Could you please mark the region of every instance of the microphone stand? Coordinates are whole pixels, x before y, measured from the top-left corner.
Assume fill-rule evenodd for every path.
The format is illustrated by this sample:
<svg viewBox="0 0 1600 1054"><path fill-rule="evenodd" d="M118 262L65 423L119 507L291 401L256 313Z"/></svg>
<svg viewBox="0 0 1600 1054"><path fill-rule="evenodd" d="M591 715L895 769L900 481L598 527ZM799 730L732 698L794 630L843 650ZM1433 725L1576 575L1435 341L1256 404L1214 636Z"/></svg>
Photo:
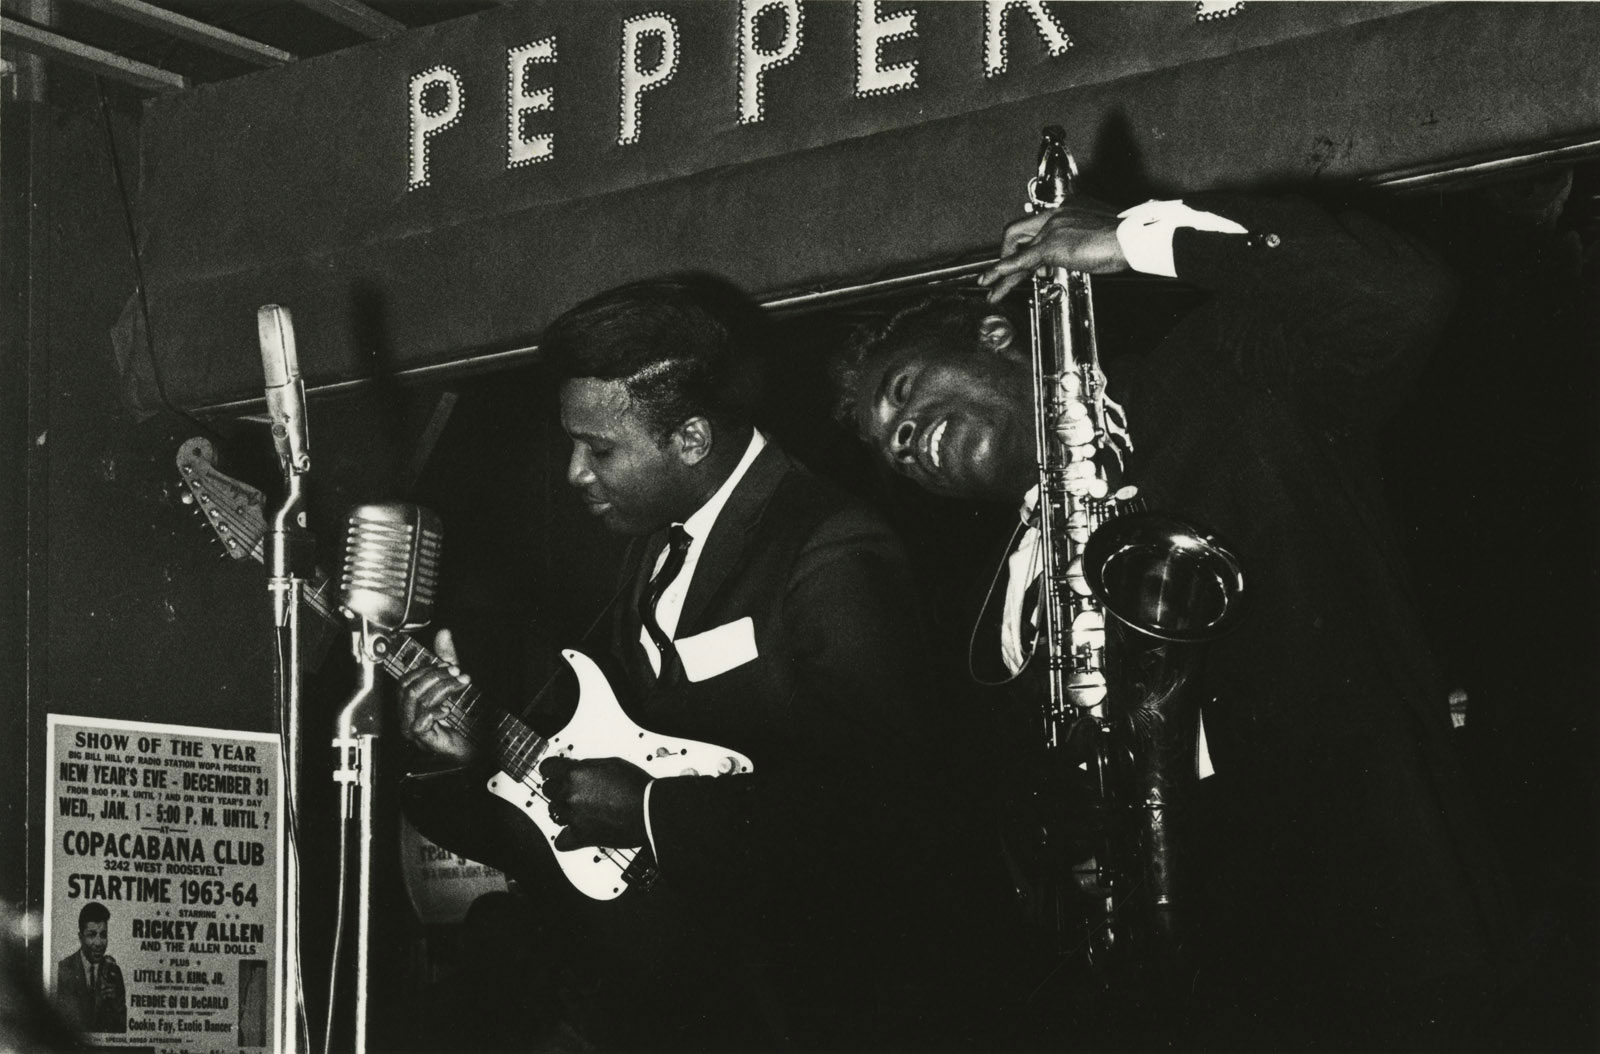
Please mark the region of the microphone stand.
<svg viewBox="0 0 1600 1054"><path fill-rule="evenodd" d="M352 649L362 671L357 689L338 716L333 746L340 764L333 777L339 786L341 834L340 868L343 876L348 864L347 837L351 821L355 820L359 859L356 894L357 926L354 1033L353 1054L364 1054L367 1050L370 977L370 932L372 909L372 858L374 839L374 800L376 781L376 753L374 749L382 718L378 709L377 671L390 645L387 636L363 616L352 634ZM329 1026L331 1035L333 1007L330 997ZM346 902L341 882L341 913Z"/></svg>
<svg viewBox="0 0 1600 1054"><path fill-rule="evenodd" d="M309 469L309 458L284 458L285 499L275 513L264 543L278 660L276 683L286 784L285 793L290 851L285 856L281 920L284 954L280 977L280 1050L299 1051L300 1012L299 955L300 886L297 815L301 774L302 648L300 610L305 584L314 565L313 539L305 528L304 478Z"/></svg>
<svg viewBox="0 0 1600 1054"><path fill-rule="evenodd" d="M306 582L314 570L314 544L306 526L304 483L311 466L304 389L300 374L290 311L278 305L263 305L257 312L266 405L273 444L283 474L285 494L264 540L276 644L276 684L289 852L286 857L282 883L281 931L284 951L279 980L279 1051L298 1051L304 1004L300 981L300 898L298 805L301 780L302 643L300 629L300 610Z"/></svg>

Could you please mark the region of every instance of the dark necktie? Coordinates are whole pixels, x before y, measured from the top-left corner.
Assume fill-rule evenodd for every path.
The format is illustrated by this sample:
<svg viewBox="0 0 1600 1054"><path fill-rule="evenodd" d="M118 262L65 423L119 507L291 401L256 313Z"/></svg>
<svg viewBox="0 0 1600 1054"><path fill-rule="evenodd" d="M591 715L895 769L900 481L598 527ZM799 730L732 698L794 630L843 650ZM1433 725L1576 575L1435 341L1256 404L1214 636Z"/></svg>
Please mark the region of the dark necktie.
<svg viewBox="0 0 1600 1054"><path fill-rule="evenodd" d="M663 631L656 617L656 608L666 589L681 572L690 546L693 539L681 525L674 525L669 530L669 546L666 559L659 571L649 582L640 598L639 613L643 627L660 652L660 676L665 676L676 654L671 641Z"/></svg>

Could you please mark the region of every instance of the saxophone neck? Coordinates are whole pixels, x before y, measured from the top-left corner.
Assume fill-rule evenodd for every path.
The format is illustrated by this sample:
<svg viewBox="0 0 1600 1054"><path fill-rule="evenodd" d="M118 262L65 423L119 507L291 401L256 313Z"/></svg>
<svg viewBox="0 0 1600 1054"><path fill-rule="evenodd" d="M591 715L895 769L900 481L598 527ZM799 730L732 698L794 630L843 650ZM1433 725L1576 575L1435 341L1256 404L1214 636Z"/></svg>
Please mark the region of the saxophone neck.
<svg viewBox="0 0 1600 1054"><path fill-rule="evenodd" d="M1065 145L1065 133L1061 126L1053 125L1044 128L1037 164L1037 175L1028 183L1028 212L1035 213L1059 207L1068 196L1076 192L1077 169L1074 158Z"/></svg>

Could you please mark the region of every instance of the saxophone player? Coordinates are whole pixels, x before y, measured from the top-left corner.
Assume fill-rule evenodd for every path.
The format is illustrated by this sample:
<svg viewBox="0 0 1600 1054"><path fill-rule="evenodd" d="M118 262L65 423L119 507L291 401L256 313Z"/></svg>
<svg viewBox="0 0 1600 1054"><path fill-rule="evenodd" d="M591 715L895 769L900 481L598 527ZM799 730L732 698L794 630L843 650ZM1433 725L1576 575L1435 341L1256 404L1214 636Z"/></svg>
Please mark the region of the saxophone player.
<svg viewBox="0 0 1600 1054"><path fill-rule="evenodd" d="M1302 199L1211 193L1117 209L1080 196L1006 227L999 261L979 278L988 300L949 293L907 309L842 353L832 365L837 415L891 469L937 495L1017 503L1037 481L1028 339L1001 302L1036 271L1054 268L1099 275L1133 271L1183 280L1206 295L1153 350L1106 363L1106 395L1122 409L1130 442L1123 468L1149 509L1180 515L1227 539L1250 575L1250 597L1230 634L1204 647L1203 774L1197 804L1203 848L1195 865L1205 910L1194 989L1216 1041L1292 1042L1307 1035L1356 1046L1438 1041L1484 1004L1500 968L1507 903L1501 872L1479 824L1450 742L1446 699L1384 516L1375 440L1451 314L1457 285L1425 247L1359 212L1327 212Z"/></svg>

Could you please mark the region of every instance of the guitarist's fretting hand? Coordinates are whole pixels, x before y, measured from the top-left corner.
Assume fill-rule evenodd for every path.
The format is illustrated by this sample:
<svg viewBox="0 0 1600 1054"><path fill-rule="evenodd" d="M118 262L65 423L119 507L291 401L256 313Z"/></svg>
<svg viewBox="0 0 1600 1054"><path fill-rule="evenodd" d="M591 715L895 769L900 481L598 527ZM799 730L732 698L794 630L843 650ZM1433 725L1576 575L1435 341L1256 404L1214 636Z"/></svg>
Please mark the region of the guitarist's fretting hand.
<svg viewBox="0 0 1600 1054"><path fill-rule="evenodd" d="M451 701L470 684L470 678L460 672L450 632L442 628L435 637L434 652L447 665L418 668L400 678L400 726L407 739L429 751L462 762L472 761L476 751L472 742L447 719Z"/></svg>
<svg viewBox="0 0 1600 1054"><path fill-rule="evenodd" d="M619 758L580 760L554 756L541 762L539 770L552 819L564 827L553 842L556 849L567 850L587 846L630 848L642 846L647 838L644 819L644 791L651 778L644 770Z"/></svg>

